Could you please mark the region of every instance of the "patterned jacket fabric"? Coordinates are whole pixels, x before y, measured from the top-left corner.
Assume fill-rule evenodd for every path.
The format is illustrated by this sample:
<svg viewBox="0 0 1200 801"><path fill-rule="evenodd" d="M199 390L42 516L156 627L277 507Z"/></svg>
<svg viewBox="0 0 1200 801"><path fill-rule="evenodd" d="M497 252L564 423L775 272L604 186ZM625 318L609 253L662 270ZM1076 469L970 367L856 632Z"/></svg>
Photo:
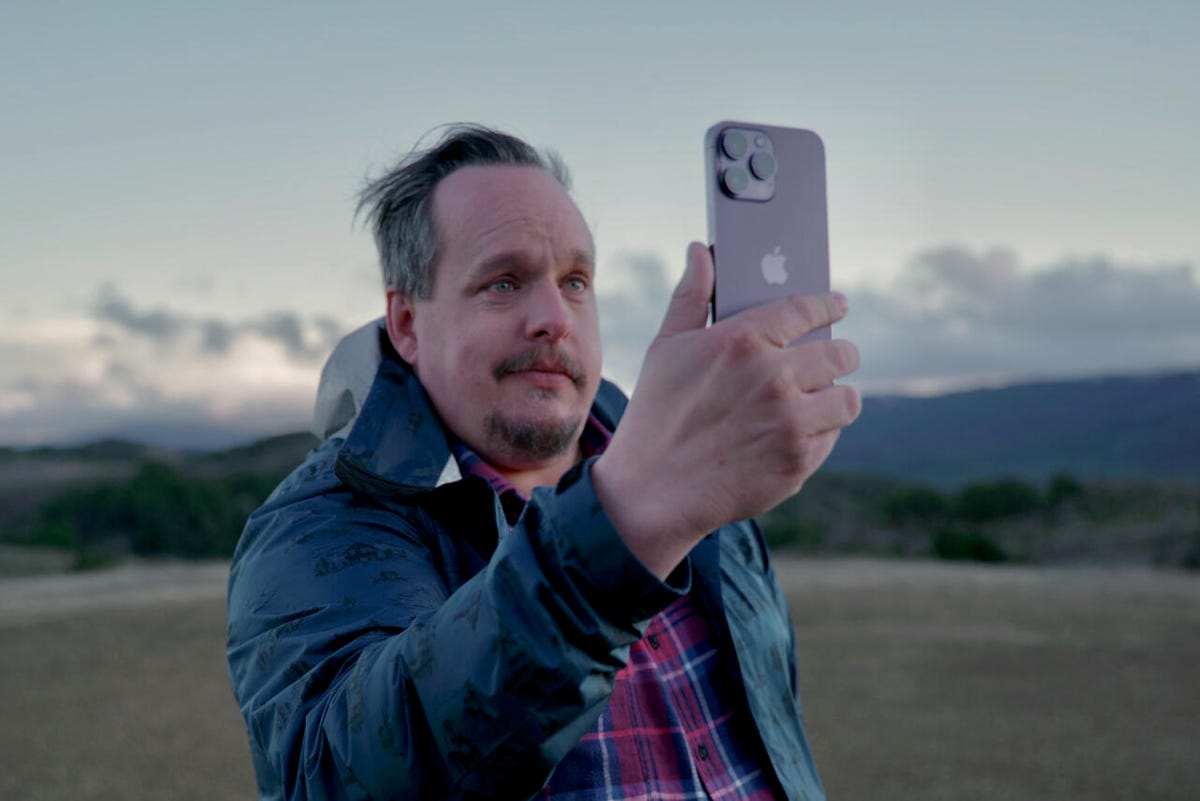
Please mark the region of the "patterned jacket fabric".
<svg viewBox="0 0 1200 801"><path fill-rule="evenodd" d="M791 623L758 528L749 522L725 526L702 541L666 582L661 582L629 552L595 498L588 459L569 471L555 488L539 488L511 531L493 489L481 478L460 476L438 419L414 374L392 352L380 325L375 322L344 340L323 372L316 429L325 439L249 519L234 557L229 586L228 654L230 679L249 732L251 753L262 799L525 799L535 796L559 762L594 724L613 690L614 679L651 617L687 593L695 581L780 782L791 799L824 799L801 719ZM626 403L617 388L604 382L591 411L613 429ZM377 362L373 380L362 374Z"/></svg>

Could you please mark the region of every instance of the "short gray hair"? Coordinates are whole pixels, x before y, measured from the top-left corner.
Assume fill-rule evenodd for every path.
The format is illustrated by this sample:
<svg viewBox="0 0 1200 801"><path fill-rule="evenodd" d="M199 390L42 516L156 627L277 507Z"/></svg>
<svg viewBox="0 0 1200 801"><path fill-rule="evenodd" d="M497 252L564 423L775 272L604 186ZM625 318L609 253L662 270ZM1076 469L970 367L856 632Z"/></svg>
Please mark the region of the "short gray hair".
<svg viewBox="0 0 1200 801"><path fill-rule="evenodd" d="M479 125L455 124L446 127L439 140L427 149L415 149L384 175L370 182L359 195L356 216L366 211L366 220L373 232L380 260L385 287L412 298L428 299L433 292L433 268L439 256L439 235L433 218L432 196L439 181L456 170L465 166L496 165L528 166L542 169L551 174L565 189L570 190L570 178L566 166L554 152L537 149L517 137Z"/></svg>

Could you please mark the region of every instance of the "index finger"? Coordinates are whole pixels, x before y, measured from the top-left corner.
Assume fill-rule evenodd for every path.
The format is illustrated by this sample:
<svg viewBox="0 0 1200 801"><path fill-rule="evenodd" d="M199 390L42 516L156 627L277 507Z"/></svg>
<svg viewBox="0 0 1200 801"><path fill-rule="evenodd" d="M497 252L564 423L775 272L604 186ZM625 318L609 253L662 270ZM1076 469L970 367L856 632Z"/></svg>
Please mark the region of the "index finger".
<svg viewBox="0 0 1200 801"><path fill-rule="evenodd" d="M848 310L848 301L840 292L828 292L812 295L798 295L782 298L741 312L727 320L740 319L743 324L748 325L777 347L785 347L806 334L834 323L844 318Z"/></svg>

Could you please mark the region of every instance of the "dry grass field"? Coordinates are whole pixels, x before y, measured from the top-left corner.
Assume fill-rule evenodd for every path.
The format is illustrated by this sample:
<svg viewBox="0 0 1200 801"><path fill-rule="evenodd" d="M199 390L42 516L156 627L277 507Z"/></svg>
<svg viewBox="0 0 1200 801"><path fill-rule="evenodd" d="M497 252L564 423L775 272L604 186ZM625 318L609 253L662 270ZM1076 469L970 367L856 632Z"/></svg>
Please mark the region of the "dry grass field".
<svg viewBox="0 0 1200 801"><path fill-rule="evenodd" d="M1200 782L1200 576L1135 569L1047 569L860 560L780 560L776 567L796 613L808 727L831 799L1195 799ZM242 725L225 681L223 564L122 568L94 574L0 579L0 800L252 799L254 790Z"/></svg>

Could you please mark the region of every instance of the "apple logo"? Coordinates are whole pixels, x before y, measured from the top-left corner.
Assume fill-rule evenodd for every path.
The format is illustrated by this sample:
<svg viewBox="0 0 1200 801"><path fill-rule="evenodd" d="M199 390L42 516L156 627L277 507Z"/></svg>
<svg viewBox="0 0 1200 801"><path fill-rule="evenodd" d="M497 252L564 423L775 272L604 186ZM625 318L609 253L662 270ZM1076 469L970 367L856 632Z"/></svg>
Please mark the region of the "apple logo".
<svg viewBox="0 0 1200 801"><path fill-rule="evenodd" d="M781 247L777 245L772 253L764 255L761 261L761 271L766 282L770 284L782 284L786 282L788 277L784 266L786 258L781 252Z"/></svg>

